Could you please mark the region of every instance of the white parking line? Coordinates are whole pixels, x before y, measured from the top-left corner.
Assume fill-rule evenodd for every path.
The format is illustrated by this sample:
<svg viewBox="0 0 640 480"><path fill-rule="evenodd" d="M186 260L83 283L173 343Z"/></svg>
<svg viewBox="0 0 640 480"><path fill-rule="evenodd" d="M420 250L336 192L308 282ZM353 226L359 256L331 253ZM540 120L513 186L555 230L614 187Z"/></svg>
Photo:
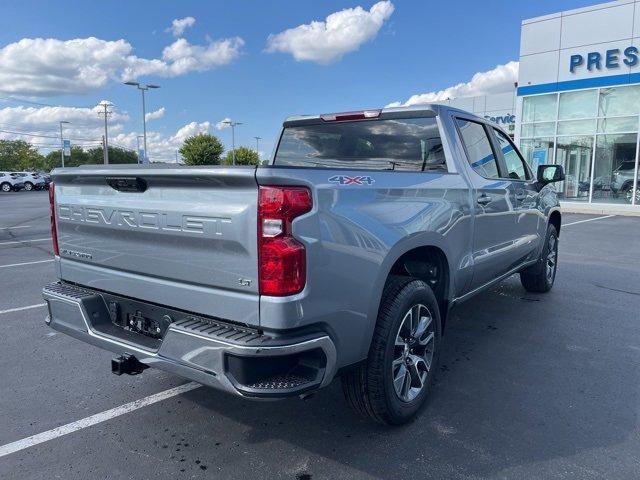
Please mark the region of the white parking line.
<svg viewBox="0 0 640 480"><path fill-rule="evenodd" d="M23 228L31 228L31 226L27 225L24 225L22 226L3 227L0 227L0 230L16 229Z"/></svg>
<svg viewBox="0 0 640 480"><path fill-rule="evenodd" d="M0 310L0 314L10 313L15 312L27 310L46 306L46 303L40 303L42 304L37 304L28 306L15 308L4 310Z"/></svg>
<svg viewBox="0 0 640 480"><path fill-rule="evenodd" d="M17 263L14 264L0 265L0 268L16 267L17 266L29 265L43 263L52 262L55 260L53 259L50 259L46 260L36 261Z"/></svg>
<svg viewBox="0 0 640 480"><path fill-rule="evenodd" d="M152 395L143 398L85 418L11 443L0 446L0 458L13 453L92 426L131 412L144 407L164 400L201 387L201 385L194 382L191 382L186 384Z"/></svg>
<svg viewBox="0 0 640 480"><path fill-rule="evenodd" d="M562 225L562 227L578 224L588 222L604 219L613 217L616 215L605 215L607 216L602 216L578 221L565 224Z"/></svg>
<svg viewBox="0 0 640 480"><path fill-rule="evenodd" d="M17 241L12 241L0 242L0 245L19 244L25 244L34 242L47 241L51 241L51 237L47 237L49 238L33 239L28 239Z"/></svg>

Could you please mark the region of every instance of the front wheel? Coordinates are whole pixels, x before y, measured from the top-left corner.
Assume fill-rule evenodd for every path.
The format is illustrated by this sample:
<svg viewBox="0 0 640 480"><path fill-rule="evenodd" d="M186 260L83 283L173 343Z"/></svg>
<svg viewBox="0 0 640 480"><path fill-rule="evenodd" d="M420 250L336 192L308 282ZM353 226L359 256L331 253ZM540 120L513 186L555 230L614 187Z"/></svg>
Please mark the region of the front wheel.
<svg viewBox="0 0 640 480"><path fill-rule="evenodd" d="M557 269L558 257L558 236L557 231L554 225L549 224L547 230L544 247L543 247L539 261L534 265L520 272L520 278L523 286L528 292L543 293L548 292L552 287L554 283Z"/></svg>
<svg viewBox="0 0 640 480"><path fill-rule="evenodd" d="M9 192L12 190L12 186L10 183L6 182L4 182L0 187L0 189L4 192Z"/></svg>
<svg viewBox="0 0 640 480"><path fill-rule="evenodd" d="M411 277L393 276L387 281L368 357L364 362L342 376L343 390L348 403L358 413L381 423L399 425L413 418L424 404L428 396L438 360L441 332L439 306L431 289L425 282Z"/></svg>
<svg viewBox="0 0 640 480"><path fill-rule="evenodd" d="M625 198L626 200L630 205L633 201L633 189L634 188L630 187L625 191ZM640 186L635 188L635 201L636 205L640 203Z"/></svg>
<svg viewBox="0 0 640 480"><path fill-rule="evenodd" d="M24 188L26 191L30 191L33 190L34 187L32 183L28 182L26 182L24 186Z"/></svg>

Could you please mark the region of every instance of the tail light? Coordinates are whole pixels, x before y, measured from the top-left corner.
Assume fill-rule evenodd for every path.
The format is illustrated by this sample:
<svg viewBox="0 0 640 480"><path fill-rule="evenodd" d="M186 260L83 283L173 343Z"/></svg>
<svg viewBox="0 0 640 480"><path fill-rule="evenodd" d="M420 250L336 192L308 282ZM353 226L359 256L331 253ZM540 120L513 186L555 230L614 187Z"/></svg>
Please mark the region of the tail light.
<svg viewBox="0 0 640 480"><path fill-rule="evenodd" d="M49 186L49 191L48 191L50 206L50 213L51 233L53 245L53 251L54 255L59 256L59 249L57 231L56 221L55 204L55 186L52 181Z"/></svg>
<svg viewBox="0 0 640 480"><path fill-rule="evenodd" d="M293 219L311 210L312 206L312 198L309 189L301 187L260 186L259 190L258 209L258 235L259 289L261 294L273 296L283 296L295 294L303 290L306 282L306 254L305 247L292 236L291 225Z"/></svg>

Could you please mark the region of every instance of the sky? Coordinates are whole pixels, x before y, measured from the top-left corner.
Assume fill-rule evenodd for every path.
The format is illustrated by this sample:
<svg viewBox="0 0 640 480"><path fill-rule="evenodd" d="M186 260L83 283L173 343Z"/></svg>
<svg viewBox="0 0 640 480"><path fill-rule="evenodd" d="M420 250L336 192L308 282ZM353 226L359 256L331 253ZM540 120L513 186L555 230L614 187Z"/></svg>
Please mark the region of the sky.
<svg viewBox="0 0 640 480"><path fill-rule="evenodd" d="M97 144L102 136L102 121L94 106L103 101L111 102L109 121L109 144L135 149L138 135L142 135L142 113L140 92L122 82L131 81L161 86L147 93L148 155L152 161L175 161L176 151L187 136L206 131L219 137L227 149L231 149L231 130L221 122L228 118L243 124L236 127L236 146L256 147L254 136L260 136L261 158L270 156L283 121L289 115L312 114L421 103L443 99L507 91L517 78L521 20L596 3L577 0L528 2L509 0L470 1L400 0L373 1L355 0L295 1L273 0L268 2L236 1L67 1L47 2L3 0L0 34L0 138L20 138L30 141L46 154L59 143L59 120L67 120L64 137L87 148Z"/></svg>

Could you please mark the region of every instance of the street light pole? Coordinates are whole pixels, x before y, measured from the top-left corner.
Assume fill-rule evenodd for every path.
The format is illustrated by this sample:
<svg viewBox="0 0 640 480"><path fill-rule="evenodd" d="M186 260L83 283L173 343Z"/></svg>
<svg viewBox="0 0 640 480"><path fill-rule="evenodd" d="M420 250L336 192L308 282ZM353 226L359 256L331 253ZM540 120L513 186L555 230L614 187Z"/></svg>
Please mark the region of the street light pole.
<svg viewBox="0 0 640 480"><path fill-rule="evenodd" d="M64 144L62 126L64 124L68 124L72 122L65 121L61 121L59 122L60 126L60 130L61 148L61 165L63 169L64 167Z"/></svg>
<svg viewBox="0 0 640 480"><path fill-rule="evenodd" d="M256 153L258 157L258 164L260 159L259 156L259 140L263 139L261 138L263 137L255 136L254 137L256 141Z"/></svg>
<svg viewBox="0 0 640 480"><path fill-rule="evenodd" d="M141 91L142 101L142 115L143 121L144 153L144 157L143 162L146 163L148 156L147 145L146 122L146 111L145 92L150 89L156 89L161 87L153 84L147 84L143 86L137 82L130 81L128 82L124 82L124 85L135 86Z"/></svg>
<svg viewBox="0 0 640 480"><path fill-rule="evenodd" d="M137 149L138 159L138 163L144 163L144 158L140 158L140 138L142 138L142 136L138 135L136 136L137 144ZM145 150L145 154L146 156L146 152Z"/></svg>
<svg viewBox="0 0 640 480"><path fill-rule="evenodd" d="M223 123L231 126L232 130L232 159L233 165L236 165L236 161L235 140L235 126L241 125L244 123L231 120L226 120L221 123Z"/></svg>

